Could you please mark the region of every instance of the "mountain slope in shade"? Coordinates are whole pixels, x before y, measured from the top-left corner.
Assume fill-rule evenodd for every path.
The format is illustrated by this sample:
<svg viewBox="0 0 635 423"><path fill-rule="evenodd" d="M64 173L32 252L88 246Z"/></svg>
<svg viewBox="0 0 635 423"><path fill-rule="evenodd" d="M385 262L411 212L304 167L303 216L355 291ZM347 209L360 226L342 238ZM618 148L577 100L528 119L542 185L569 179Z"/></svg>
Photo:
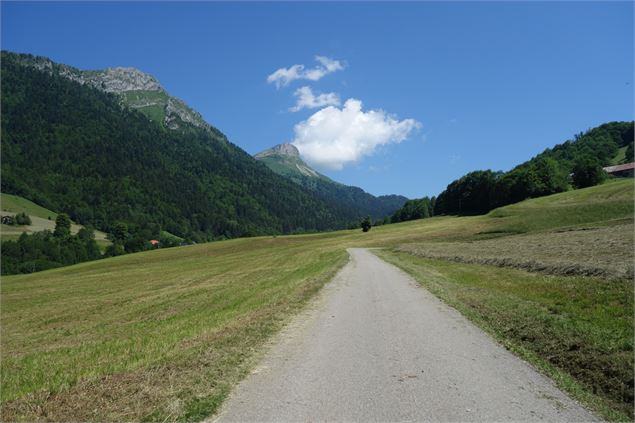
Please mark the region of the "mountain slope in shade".
<svg viewBox="0 0 635 423"><path fill-rule="evenodd" d="M280 144L253 156L258 160L264 163L275 172L290 179L294 182L313 191L322 199L330 203L337 204L360 216L369 216L375 219L383 218L393 213L402 206L408 200L405 196L389 195L376 197L357 187L343 185L319 173L303 161L297 148L291 144Z"/></svg>

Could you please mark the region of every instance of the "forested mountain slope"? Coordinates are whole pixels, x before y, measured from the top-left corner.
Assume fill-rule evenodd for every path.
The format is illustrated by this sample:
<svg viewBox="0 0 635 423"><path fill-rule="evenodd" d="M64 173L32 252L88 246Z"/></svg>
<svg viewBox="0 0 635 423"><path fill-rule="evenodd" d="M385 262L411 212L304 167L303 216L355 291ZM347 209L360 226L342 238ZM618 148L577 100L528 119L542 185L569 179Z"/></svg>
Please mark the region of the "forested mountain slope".
<svg viewBox="0 0 635 423"><path fill-rule="evenodd" d="M107 82L90 83L65 75L72 68L59 65L37 66L33 63L49 63L31 56L2 52L2 192L20 195L50 209L68 213L73 220L110 232L116 222L126 222L131 233L141 230L155 232L163 230L195 240L203 240L250 235L339 228L347 225L354 216L343 208L325 202L291 181L276 174L231 143L217 130L209 126L187 122L178 113L168 114L171 118L161 123L151 122L146 115L127 106L120 93L106 93Z"/></svg>
<svg viewBox="0 0 635 423"><path fill-rule="evenodd" d="M362 216L369 216L376 220L390 215L403 206L408 199L404 196L396 195L374 196L357 187L344 185L334 181L313 169L303 161L297 148L291 144L281 144L255 155L256 159L262 161L273 171L292 180L298 184L313 191L323 200L332 203L338 204L356 214Z"/></svg>

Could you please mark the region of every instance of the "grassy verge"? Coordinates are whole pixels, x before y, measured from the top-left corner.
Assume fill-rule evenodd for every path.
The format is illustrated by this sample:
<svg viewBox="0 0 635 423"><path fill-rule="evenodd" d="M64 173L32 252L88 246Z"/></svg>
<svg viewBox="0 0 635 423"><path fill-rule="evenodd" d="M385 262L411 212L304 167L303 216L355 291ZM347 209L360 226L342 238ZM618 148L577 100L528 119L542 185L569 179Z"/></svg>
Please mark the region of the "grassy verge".
<svg viewBox="0 0 635 423"><path fill-rule="evenodd" d="M609 282L592 278L553 276L483 265L454 263L423 258L400 252L386 250L377 252L379 256L409 273L427 289L470 319L509 348L553 378L562 388L610 421L631 421L633 417L633 286L630 280L613 281Z"/></svg>

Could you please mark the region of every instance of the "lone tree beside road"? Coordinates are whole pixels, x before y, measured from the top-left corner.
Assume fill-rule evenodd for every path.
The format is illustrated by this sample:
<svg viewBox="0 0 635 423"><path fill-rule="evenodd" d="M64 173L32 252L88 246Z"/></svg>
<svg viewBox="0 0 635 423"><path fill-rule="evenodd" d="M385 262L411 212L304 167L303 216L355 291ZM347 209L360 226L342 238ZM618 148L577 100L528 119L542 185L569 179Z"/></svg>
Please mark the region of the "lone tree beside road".
<svg viewBox="0 0 635 423"><path fill-rule="evenodd" d="M371 228L372 225L369 217L368 216L362 220L361 225L363 232L368 232Z"/></svg>

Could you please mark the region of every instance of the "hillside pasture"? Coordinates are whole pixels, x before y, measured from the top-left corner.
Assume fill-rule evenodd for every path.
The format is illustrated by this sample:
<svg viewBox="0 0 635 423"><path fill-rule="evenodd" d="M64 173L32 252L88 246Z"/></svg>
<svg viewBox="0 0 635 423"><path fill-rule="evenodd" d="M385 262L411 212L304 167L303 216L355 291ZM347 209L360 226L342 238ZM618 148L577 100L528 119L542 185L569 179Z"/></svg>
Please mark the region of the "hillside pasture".
<svg viewBox="0 0 635 423"><path fill-rule="evenodd" d="M54 231L55 227L55 220L58 214L52 211L38 205L22 197L14 195L2 193L0 200L2 210L0 214L2 216L8 215L13 216L19 213L26 213L31 218L32 224L23 226L1 225L1 234L2 240L15 240L23 233L29 234L34 232L46 230ZM111 243L106 239L107 234L101 231L95 230L95 239L100 247L109 245ZM73 222L71 225L71 234L76 234L83 226Z"/></svg>

